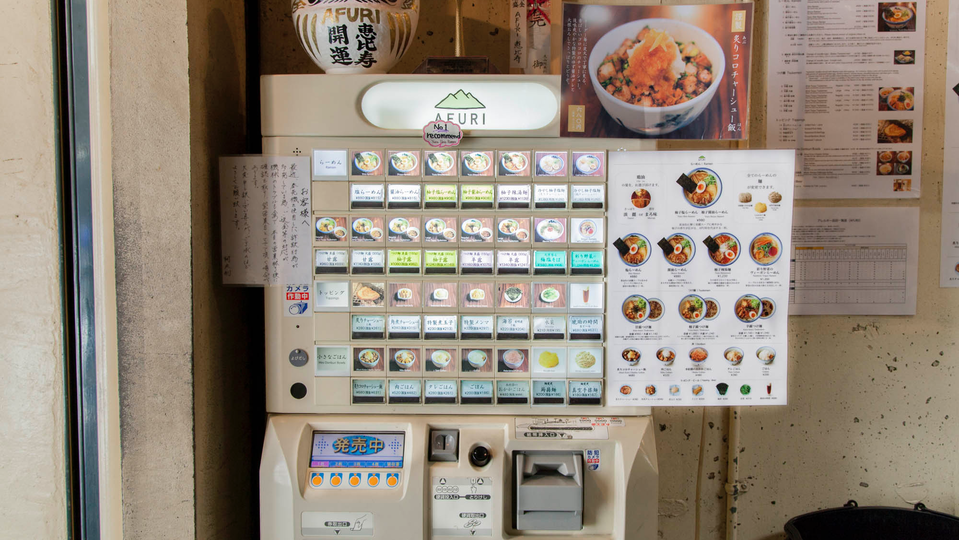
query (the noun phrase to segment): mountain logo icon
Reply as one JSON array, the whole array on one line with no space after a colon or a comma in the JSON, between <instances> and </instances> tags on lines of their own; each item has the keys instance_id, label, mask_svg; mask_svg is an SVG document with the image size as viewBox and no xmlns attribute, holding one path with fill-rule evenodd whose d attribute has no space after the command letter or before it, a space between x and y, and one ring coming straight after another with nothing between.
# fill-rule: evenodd
<instances>
[{"instance_id":1,"label":"mountain logo icon","mask_svg":"<svg viewBox=\"0 0 959 540\"><path fill-rule=\"evenodd\" d=\"M485 105L475 98L472 94L461 89L454 93L448 94L445 98L435 105L435 108L442 109L458 109L462 110L469 109L486 109Z\"/></svg>"}]
</instances>

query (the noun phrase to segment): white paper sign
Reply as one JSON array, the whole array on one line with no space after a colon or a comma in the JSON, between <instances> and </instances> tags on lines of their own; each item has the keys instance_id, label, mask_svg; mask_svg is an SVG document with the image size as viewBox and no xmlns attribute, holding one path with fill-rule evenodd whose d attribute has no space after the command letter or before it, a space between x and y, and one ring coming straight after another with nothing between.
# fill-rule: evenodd
<instances>
[{"instance_id":1,"label":"white paper sign","mask_svg":"<svg viewBox=\"0 0 959 540\"><path fill-rule=\"evenodd\" d=\"M790 315L916 315L917 302L919 223L919 208L814 208L802 207L795 210L793 222L793 251L791 259Z\"/></svg>"},{"instance_id":2,"label":"white paper sign","mask_svg":"<svg viewBox=\"0 0 959 540\"><path fill-rule=\"evenodd\" d=\"M924 67L925 23L927 15L932 16L924 0L905 2L822 2L811 0L769 2L769 33L777 38L768 40L766 129L768 148L797 148L796 193L797 198L918 198L920 193L922 120L924 105Z\"/></svg>"},{"instance_id":3,"label":"white paper sign","mask_svg":"<svg viewBox=\"0 0 959 540\"><path fill-rule=\"evenodd\" d=\"M221 214L222 255L221 262L223 283L229 285L245 285L262 286L289 283L308 283L312 281L311 252L312 231L310 157L252 156L225 156L219 158Z\"/></svg>"}]
</instances>

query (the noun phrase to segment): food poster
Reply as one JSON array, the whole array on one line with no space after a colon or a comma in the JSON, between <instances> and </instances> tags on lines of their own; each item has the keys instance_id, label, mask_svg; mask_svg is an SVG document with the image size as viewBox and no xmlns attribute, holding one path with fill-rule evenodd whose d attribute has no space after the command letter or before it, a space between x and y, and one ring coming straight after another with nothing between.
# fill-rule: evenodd
<instances>
[{"instance_id":1,"label":"food poster","mask_svg":"<svg viewBox=\"0 0 959 540\"><path fill-rule=\"evenodd\" d=\"M747 3L718 5L657 6L608 6L563 4L561 136L612 138L741 139L748 138L748 85L753 7Z\"/></svg>"},{"instance_id":2,"label":"food poster","mask_svg":"<svg viewBox=\"0 0 959 540\"><path fill-rule=\"evenodd\" d=\"M607 291L607 405L765 405L786 403L787 322L790 272L789 257L793 202L794 152L758 150L754 151L611 152L609 170L610 202L607 237L608 278Z\"/></svg>"},{"instance_id":3,"label":"food poster","mask_svg":"<svg viewBox=\"0 0 959 540\"><path fill-rule=\"evenodd\" d=\"M925 20L927 15L926 2L841 2L823 3L800 0L793 2L771 2L769 9L769 34L783 37L769 41L766 127L768 147L797 149L796 192L797 198L918 198L920 194Z\"/></svg>"}]
</instances>

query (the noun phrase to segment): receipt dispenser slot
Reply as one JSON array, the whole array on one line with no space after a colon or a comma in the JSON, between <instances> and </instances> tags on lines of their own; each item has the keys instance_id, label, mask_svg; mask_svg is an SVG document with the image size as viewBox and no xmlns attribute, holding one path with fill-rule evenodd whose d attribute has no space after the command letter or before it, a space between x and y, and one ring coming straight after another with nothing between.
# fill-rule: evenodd
<instances>
[{"instance_id":1,"label":"receipt dispenser slot","mask_svg":"<svg viewBox=\"0 0 959 540\"><path fill-rule=\"evenodd\" d=\"M581 530L583 526L583 453L571 452L515 452L514 457L514 478L515 530Z\"/></svg>"}]
</instances>

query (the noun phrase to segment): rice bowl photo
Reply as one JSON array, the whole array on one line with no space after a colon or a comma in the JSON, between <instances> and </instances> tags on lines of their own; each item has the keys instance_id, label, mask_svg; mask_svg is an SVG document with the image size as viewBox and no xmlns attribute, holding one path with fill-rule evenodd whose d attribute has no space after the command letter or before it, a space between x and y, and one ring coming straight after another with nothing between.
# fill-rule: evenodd
<instances>
[{"instance_id":1,"label":"rice bowl photo","mask_svg":"<svg viewBox=\"0 0 959 540\"><path fill-rule=\"evenodd\" d=\"M749 5L717 5L671 6L667 5L611 6L567 4L563 7L564 29L573 21L585 21L584 35L564 39L562 70L569 68L578 72L575 80L562 79L561 136L582 137L704 139L742 139L747 110L738 104L748 92L750 50L740 45L741 33L749 34L753 15ZM574 127L569 111L585 106L585 118L576 118L580 127ZM736 68L730 68L734 53Z\"/></svg>"},{"instance_id":2,"label":"rice bowl photo","mask_svg":"<svg viewBox=\"0 0 959 540\"><path fill-rule=\"evenodd\" d=\"M687 23L666 19L644 19L630 22L613 29L598 41L589 56L588 69L591 83L605 111L627 129L648 136L662 135L686 126L700 115L715 95L725 71L725 58L722 48L714 38L703 30ZM634 95L627 84L616 85L613 92L609 92L610 79L616 79L618 73L624 84L626 78L649 82L650 92ZM628 67L626 72L608 69L617 54L628 54ZM686 55L686 50L694 47L697 54L693 56ZM695 73L687 73L687 66L697 66ZM619 52L629 40L633 40L627 50ZM654 40L650 44L645 36ZM682 50L677 42L684 44Z\"/></svg>"}]
</instances>

